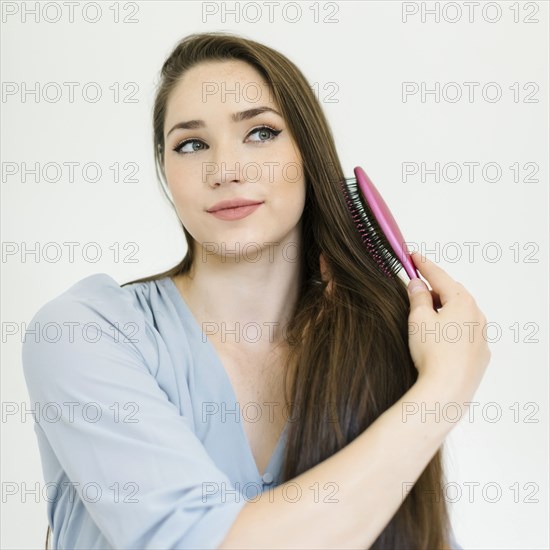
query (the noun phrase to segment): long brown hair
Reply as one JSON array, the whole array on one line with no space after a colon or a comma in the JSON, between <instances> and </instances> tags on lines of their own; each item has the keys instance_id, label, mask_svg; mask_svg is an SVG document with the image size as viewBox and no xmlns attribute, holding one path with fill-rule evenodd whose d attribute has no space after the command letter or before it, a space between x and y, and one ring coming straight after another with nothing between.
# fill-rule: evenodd
<instances>
[{"instance_id":1,"label":"long brown hair","mask_svg":"<svg viewBox=\"0 0 550 550\"><path fill-rule=\"evenodd\" d=\"M301 222L302 235L300 288L297 303L286 333L289 349L284 377L291 376L290 395L285 395L288 404L292 404L292 417L300 420L290 422L282 476L284 482L313 467L350 443L411 387L418 375L408 348L409 301L405 282L396 276L388 277L369 256L347 210L340 186L344 176L330 129L319 102L301 71L282 54L262 44L231 33L210 32L188 35L177 44L162 67L153 113L155 168L164 192L171 202L164 187L164 125L168 98L184 73L199 63L207 61L240 60L249 64L259 72L268 84L302 156L306 190L306 200ZM441 447L433 457L401 504L398 510L371 547L375 549L440 549L448 542L450 526L447 507L441 491L444 481ZM193 238L181 224L189 247L180 264L165 272L128 282L120 286L188 273L193 263ZM330 292L325 292L327 282L320 273L319 259L321 251L328 266L332 283Z\"/></svg>"}]
</instances>

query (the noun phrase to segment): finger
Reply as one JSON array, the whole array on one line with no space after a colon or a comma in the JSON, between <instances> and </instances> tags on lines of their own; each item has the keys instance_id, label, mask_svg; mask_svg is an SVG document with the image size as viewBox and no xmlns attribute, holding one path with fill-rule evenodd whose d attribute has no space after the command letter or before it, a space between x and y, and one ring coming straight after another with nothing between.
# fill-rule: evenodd
<instances>
[{"instance_id":1,"label":"finger","mask_svg":"<svg viewBox=\"0 0 550 550\"><path fill-rule=\"evenodd\" d=\"M429 307L430 309L434 309L434 305L432 295L424 281L418 278L414 278L409 282L408 287L410 306L410 310L412 311L417 308L424 307Z\"/></svg>"},{"instance_id":2,"label":"finger","mask_svg":"<svg viewBox=\"0 0 550 550\"><path fill-rule=\"evenodd\" d=\"M440 309L443 307L442 306L439 295L433 290L430 291L432 297L434 309Z\"/></svg>"},{"instance_id":3,"label":"finger","mask_svg":"<svg viewBox=\"0 0 550 550\"><path fill-rule=\"evenodd\" d=\"M419 273L427 280L429 284L439 297L440 303L442 306L449 300L457 294L458 283L441 268L431 261L417 252L412 252L411 257Z\"/></svg>"}]
</instances>

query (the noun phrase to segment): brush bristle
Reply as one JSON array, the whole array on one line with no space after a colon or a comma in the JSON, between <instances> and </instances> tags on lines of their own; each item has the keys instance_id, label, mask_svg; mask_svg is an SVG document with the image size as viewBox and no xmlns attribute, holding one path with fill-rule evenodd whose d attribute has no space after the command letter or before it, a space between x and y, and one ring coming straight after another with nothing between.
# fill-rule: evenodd
<instances>
[{"instance_id":1,"label":"brush bristle","mask_svg":"<svg viewBox=\"0 0 550 550\"><path fill-rule=\"evenodd\" d=\"M396 275L402 268L401 263L389 243L367 203L363 198L358 186L357 178L348 178L341 184L348 209L350 213L365 246L370 255L375 261L382 271L389 277Z\"/></svg>"}]
</instances>

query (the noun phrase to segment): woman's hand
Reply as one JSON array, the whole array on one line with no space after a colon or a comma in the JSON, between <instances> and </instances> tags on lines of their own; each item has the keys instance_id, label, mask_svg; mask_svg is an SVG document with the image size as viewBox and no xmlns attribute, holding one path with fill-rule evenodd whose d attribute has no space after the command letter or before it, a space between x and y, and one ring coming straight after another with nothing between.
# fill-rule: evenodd
<instances>
[{"instance_id":1,"label":"woman's hand","mask_svg":"<svg viewBox=\"0 0 550 550\"><path fill-rule=\"evenodd\" d=\"M428 282L433 290L429 290L423 281L414 278L408 285L410 303L409 326L409 346L412 358L421 378L429 379L446 388L446 394L454 399L468 401L474 394L480 383L490 359L491 353L484 337L484 329L487 321L474 300L464 286L453 279L442 269L426 258L417 253L412 253L412 258L419 272Z\"/></svg>"}]
</instances>

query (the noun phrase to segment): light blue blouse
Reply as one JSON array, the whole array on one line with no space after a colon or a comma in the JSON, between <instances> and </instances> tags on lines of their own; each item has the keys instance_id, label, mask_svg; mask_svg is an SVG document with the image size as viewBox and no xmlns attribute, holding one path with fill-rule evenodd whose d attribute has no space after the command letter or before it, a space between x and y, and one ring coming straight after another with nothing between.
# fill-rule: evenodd
<instances>
[{"instance_id":1,"label":"light blue blouse","mask_svg":"<svg viewBox=\"0 0 550 550\"><path fill-rule=\"evenodd\" d=\"M34 427L41 457L48 522L52 528L53 549L149 549L218 548L246 501L256 499L260 493L279 484L288 423L284 429L263 476L259 473L241 421L240 404L218 355L170 278L120 287L108 274L98 273L82 279L60 295L42 306L29 322L22 349L23 368L35 421ZM462 550L452 538L452 548Z\"/></svg>"}]
</instances>

